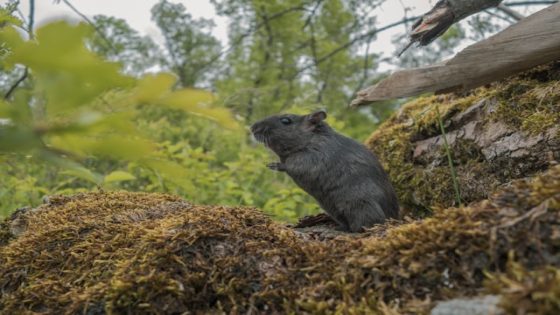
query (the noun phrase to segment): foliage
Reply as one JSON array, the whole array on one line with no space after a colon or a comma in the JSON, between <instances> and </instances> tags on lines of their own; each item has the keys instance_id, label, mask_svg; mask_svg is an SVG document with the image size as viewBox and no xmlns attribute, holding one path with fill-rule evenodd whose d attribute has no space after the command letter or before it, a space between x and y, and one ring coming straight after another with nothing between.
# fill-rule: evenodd
<instances>
[{"instance_id":1,"label":"foliage","mask_svg":"<svg viewBox=\"0 0 560 315\"><path fill-rule=\"evenodd\" d=\"M156 68L160 65L162 57L162 53L159 48L150 37L143 36L139 35L137 31L131 28L124 20L112 17L98 15L93 18L96 28L96 32L92 34L90 46L93 52L110 61L122 63L122 71L128 74L139 76L152 69Z\"/></svg>"},{"instance_id":2,"label":"foliage","mask_svg":"<svg viewBox=\"0 0 560 315\"><path fill-rule=\"evenodd\" d=\"M2 61L4 66L25 65L33 75L33 85L26 89L18 89L11 99L0 103L0 117L4 122L0 128L0 148L4 162L1 168L7 179L4 183L12 184L2 191L4 212L13 210L15 204L26 204L32 199L36 202L40 194L65 191L70 187L78 189L96 185L117 188L120 184L137 178L130 170L158 173L158 183L171 182L183 188L193 186L187 179L187 174L181 165L167 157L163 147L147 129L141 129L143 123L133 123L151 108L170 111L181 111L190 115L213 120L225 127L233 130L238 128L227 111L211 105L213 98L209 93L193 89L171 90L176 78L170 74L147 75L138 80L121 74L117 65L102 60L84 47L84 39L90 35L90 29L84 25L71 26L65 23L56 22L37 29L36 40L24 41L11 26L3 28L0 34L2 41L8 44L8 52ZM36 165L46 166L45 162L57 169L48 173ZM19 165L17 161L23 157L31 163ZM16 194L9 193L12 188L21 192ZM128 163L129 170L120 169ZM72 181L64 180L67 176L73 177ZM86 168L76 162L92 166Z\"/></svg>"},{"instance_id":3,"label":"foliage","mask_svg":"<svg viewBox=\"0 0 560 315\"><path fill-rule=\"evenodd\" d=\"M213 21L204 19L193 19L182 4L175 4L166 0L162 0L152 8L152 18L158 26L164 36L167 58L163 64L179 76L179 84L184 87L194 86L199 82L204 82L209 79L212 73L212 69L219 69L218 57L221 47L220 42L209 33L213 25Z\"/></svg>"}]
</instances>

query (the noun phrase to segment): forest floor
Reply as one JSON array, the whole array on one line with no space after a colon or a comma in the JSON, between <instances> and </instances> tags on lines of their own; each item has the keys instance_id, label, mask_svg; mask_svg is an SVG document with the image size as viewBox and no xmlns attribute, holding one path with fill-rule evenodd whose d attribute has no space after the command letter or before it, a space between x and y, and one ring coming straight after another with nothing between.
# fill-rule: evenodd
<instances>
[{"instance_id":1,"label":"forest floor","mask_svg":"<svg viewBox=\"0 0 560 315\"><path fill-rule=\"evenodd\" d=\"M395 185L403 210L403 219L382 225L360 234L335 233L327 226L296 228L275 222L261 211L253 208L195 205L171 195L121 192L96 192L47 198L42 206L17 211L0 225L0 313L12 314L29 312L102 314L109 313L281 313L415 314L422 313L444 314L440 302L452 299L477 297L503 312L519 314L560 314L560 165L560 63L554 63L464 94L422 97L407 104L372 135L367 144L380 158Z\"/></svg>"}]
</instances>

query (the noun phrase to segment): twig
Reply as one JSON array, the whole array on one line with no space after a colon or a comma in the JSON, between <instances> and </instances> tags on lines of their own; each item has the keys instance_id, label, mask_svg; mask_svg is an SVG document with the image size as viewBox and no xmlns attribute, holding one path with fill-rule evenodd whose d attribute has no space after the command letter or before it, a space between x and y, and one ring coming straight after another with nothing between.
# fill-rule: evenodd
<instances>
[{"instance_id":1,"label":"twig","mask_svg":"<svg viewBox=\"0 0 560 315\"><path fill-rule=\"evenodd\" d=\"M221 51L211 58L207 63L203 64L195 74L203 70L207 67L211 65L218 60L223 56L231 51L236 47L242 43L244 39L248 37L257 31L264 26L264 23L258 23L251 27L244 33L239 35L236 40L232 43L226 48ZM285 15L292 12L305 10L305 7L300 5L291 7L281 11L275 13L268 16L268 21L271 21L280 18Z\"/></svg>"},{"instance_id":2,"label":"twig","mask_svg":"<svg viewBox=\"0 0 560 315\"><path fill-rule=\"evenodd\" d=\"M72 11L78 15L89 24L90 24L99 35L106 43L111 50L115 53L119 52L118 51L113 45L112 43L95 23L85 15L82 13L67 0L62 0Z\"/></svg>"},{"instance_id":3,"label":"twig","mask_svg":"<svg viewBox=\"0 0 560 315\"><path fill-rule=\"evenodd\" d=\"M34 20L35 6L35 2L34 0L30 0L30 5L28 23L28 34L30 39L33 39L34 37L33 29L34 25Z\"/></svg>"},{"instance_id":4,"label":"twig","mask_svg":"<svg viewBox=\"0 0 560 315\"><path fill-rule=\"evenodd\" d=\"M30 0L29 4L30 6L29 10L29 14L27 30L29 38L31 41L34 37L33 29L34 25L35 4L34 0ZM24 72L20 78L12 85L4 96L4 100L8 100L15 91L20 84L28 78L29 70L27 66L24 68Z\"/></svg>"},{"instance_id":5,"label":"twig","mask_svg":"<svg viewBox=\"0 0 560 315\"><path fill-rule=\"evenodd\" d=\"M321 4L324 0L318 0L316 3L316 4L307 18L302 29L303 30L305 30L309 25L312 21L317 11Z\"/></svg>"},{"instance_id":6,"label":"twig","mask_svg":"<svg viewBox=\"0 0 560 315\"><path fill-rule=\"evenodd\" d=\"M547 200L537 206L533 208L529 211L518 217L508 222L504 223L499 226L499 228L505 228L513 226L527 219L531 219L531 223L533 221L540 216L546 214L549 207L550 199L547 199Z\"/></svg>"},{"instance_id":7,"label":"twig","mask_svg":"<svg viewBox=\"0 0 560 315\"><path fill-rule=\"evenodd\" d=\"M495 17L508 23L513 24L519 20L512 20L509 15L503 16L497 13L495 13L490 10L483 11L491 16ZM481 34L484 34L482 33L484 32L480 31Z\"/></svg>"},{"instance_id":8,"label":"twig","mask_svg":"<svg viewBox=\"0 0 560 315\"><path fill-rule=\"evenodd\" d=\"M4 96L4 100L8 100L20 84L26 79L28 75L28 71L29 71L27 67L26 68L25 66L23 75L13 84Z\"/></svg>"},{"instance_id":9,"label":"twig","mask_svg":"<svg viewBox=\"0 0 560 315\"><path fill-rule=\"evenodd\" d=\"M314 64L310 64L301 68L294 76L295 77L314 66L315 66L329 59L335 55L346 49L347 49L356 43L367 39L379 33L398 26L416 20L420 17L412 17L410 18L406 18L402 20L385 26L368 32L360 35L356 37L348 42L334 49L325 55L319 58Z\"/></svg>"},{"instance_id":10,"label":"twig","mask_svg":"<svg viewBox=\"0 0 560 315\"><path fill-rule=\"evenodd\" d=\"M515 20L518 21L524 18L524 16L518 12L501 3L501 4L498 5L497 10L498 10L504 13Z\"/></svg>"},{"instance_id":11,"label":"twig","mask_svg":"<svg viewBox=\"0 0 560 315\"><path fill-rule=\"evenodd\" d=\"M540 5L548 5L557 3L559 1L519 1L521 2L516 2L506 3L505 5L509 7L518 6Z\"/></svg>"}]
</instances>

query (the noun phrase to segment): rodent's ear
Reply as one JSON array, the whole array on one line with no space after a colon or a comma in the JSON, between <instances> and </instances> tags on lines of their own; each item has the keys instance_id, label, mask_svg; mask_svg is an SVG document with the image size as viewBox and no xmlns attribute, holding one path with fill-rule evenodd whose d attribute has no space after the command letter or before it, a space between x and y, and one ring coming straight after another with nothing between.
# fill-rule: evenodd
<instances>
[{"instance_id":1,"label":"rodent's ear","mask_svg":"<svg viewBox=\"0 0 560 315\"><path fill-rule=\"evenodd\" d=\"M323 110L318 110L320 111L316 111L308 115L307 120L313 124L317 124L326 119L327 117L327 113Z\"/></svg>"}]
</instances>

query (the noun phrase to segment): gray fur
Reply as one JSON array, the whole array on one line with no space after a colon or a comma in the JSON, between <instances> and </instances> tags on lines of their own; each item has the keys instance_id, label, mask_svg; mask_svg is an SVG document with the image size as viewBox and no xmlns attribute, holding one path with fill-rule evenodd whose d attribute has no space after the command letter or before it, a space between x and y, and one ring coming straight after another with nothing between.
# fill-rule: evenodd
<instances>
[{"instance_id":1,"label":"gray fur","mask_svg":"<svg viewBox=\"0 0 560 315\"><path fill-rule=\"evenodd\" d=\"M268 167L274 170L285 172L304 190L316 199L320 205L339 225L342 230L356 232L362 231L363 227L370 227L375 224L383 223L387 218L399 218L399 207L395 193L387 175L375 156L363 145L334 131L324 120L327 116L323 110L308 115L300 116L291 114L270 116L254 124L251 129L256 139L264 144L279 156L281 162L268 164ZM290 124L284 124L286 119L291 120Z\"/></svg>"}]
</instances>

